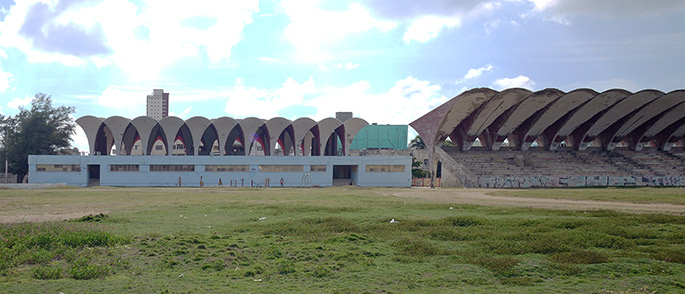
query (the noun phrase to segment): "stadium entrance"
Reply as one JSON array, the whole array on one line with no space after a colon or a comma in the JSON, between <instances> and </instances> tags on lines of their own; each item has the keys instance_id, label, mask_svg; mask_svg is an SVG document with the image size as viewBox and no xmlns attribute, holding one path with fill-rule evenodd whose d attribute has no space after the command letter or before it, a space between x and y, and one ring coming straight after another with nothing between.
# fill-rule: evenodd
<instances>
[{"instance_id":1,"label":"stadium entrance","mask_svg":"<svg viewBox=\"0 0 685 294\"><path fill-rule=\"evenodd\" d=\"M358 169L358 165L333 165L333 185L338 186L355 185L355 180L357 173Z\"/></svg>"}]
</instances>

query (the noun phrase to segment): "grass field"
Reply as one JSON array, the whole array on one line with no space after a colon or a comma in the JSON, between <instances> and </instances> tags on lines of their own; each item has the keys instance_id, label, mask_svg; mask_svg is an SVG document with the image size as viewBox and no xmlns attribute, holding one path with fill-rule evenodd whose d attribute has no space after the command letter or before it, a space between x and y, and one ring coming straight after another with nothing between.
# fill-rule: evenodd
<instances>
[{"instance_id":1,"label":"grass field","mask_svg":"<svg viewBox=\"0 0 685 294\"><path fill-rule=\"evenodd\" d=\"M388 196L396 191L412 191L408 189L329 188L321 189L237 189L105 188L63 189L0 190L0 212L6 220L20 220L24 216L40 220L40 216L73 216L71 220L31 223L0 224L0 293L189 293L264 292L356 293L457 292L490 293L685 293L685 216L669 214L633 214L604 210L551 210L517 207L462 205ZM544 193L546 197L609 200L625 189L563 190L529 190L524 193ZM682 195L682 189L639 189L640 193L625 202L659 202L660 195ZM669 203L680 204L676 197L669 196Z\"/></svg>"}]
</instances>

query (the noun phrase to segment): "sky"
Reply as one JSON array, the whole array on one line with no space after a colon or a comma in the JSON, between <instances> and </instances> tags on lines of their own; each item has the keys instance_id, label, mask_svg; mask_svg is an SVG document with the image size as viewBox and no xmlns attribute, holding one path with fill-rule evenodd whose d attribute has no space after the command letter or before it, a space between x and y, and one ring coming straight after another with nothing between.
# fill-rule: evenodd
<instances>
[{"instance_id":1,"label":"sky","mask_svg":"<svg viewBox=\"0 0 685 294\"><path fill-rule=\"evenodd\" d=\"M50 94L55 105L75 106L74 118L86 115L136 117L145 114L146 96L159 87L170 93L170 114L186 119L193 116L246 118L251 116L266 119L279 116L293 120L300 117L322 118L335 116L336 111L349 111L373 124L407 124L465 90L479 87L504 88L521 87L533 90L590 88L600 91L619 87L633 92L648 88L666 92L685 87L685 0L366 0L352 1L330 0L239 0L180 1L166 0L0 0L0 115L15 115L21 107L30 107L31 98L38 92ZM81 150L88 150L85 136L79 127L73 144Z\"/></svg>"}]
</instances>

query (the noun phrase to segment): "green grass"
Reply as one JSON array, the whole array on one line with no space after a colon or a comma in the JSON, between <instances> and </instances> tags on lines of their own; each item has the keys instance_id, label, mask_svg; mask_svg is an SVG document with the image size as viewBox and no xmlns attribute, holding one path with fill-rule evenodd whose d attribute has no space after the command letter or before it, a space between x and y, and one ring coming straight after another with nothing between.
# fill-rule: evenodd
<instances>
[{"instance_id":1,"label":"green grass","mask_svg":"<svg viewBox=\"0 0 685 294\"><path fill-rule=\"evenodd\" d=\"M555 198L581 200L616 201L638 203L668 203L672 204L685 205L685 188L649 188L643 187L639 188L628 187L624 188L582 188L560 189L527 189L505 190L493 190L487 194L497 196L515 196L524 197Z\"/></svg>"},{"instance_id":2,"label":"green grass","mask_svg":"<svg viewBox=\"0 0 685 294\"><path fill-rule=\"evenodd\" d=\"M47 206L56 211L85 211L93 215L71 221L36 224L0 224L0 293L43 292L86 293L94 292L183 293L191 292L316 293L438 292L513 293L677 293L685 291L685 217L676 215L630 214L608 211L573 211L441 204L382 196L393 189L333 188L327 189L140 189L95 188L70 190L58 189L26 191L6 190L0 197L0 213L42 211ZM618 189L661 195L662 189ZM568 190L550 190L544 192L563 194Z\"/></svg>"}]
</instances>

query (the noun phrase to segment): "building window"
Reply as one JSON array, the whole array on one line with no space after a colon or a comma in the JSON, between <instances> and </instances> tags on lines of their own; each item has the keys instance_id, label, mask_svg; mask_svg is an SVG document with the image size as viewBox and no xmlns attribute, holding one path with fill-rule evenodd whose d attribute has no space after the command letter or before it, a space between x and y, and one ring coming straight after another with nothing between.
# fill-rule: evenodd
<instances>
[{"instance_id":1,"label":"building window","mask_svg":"<svg viewBox=\"0 0 685 294\"><path fill-rule=\"evenodd\" d=\"M70 165L56 164L52 165L46 164L37 164L36 167L36 171L39 172L81 172L80 165Z\"/></svg>"},{"instance_id":2,"label":"building window","mask_svg":"<svg viewBox=\"0 0 685 294\"><path fill-rule=\"evenodd\" d=\"M366 172L404 172L405 170L405 166L403 165L367 165L366 168Z\"/></svg>"},{"instance_id":3,"label":"building window","mask_svg":"<svg viewBox=\"0 0 685 294\"><path fill-rule=\"evenodd\" d=\"M326 172L326 165L311 165L310 170L312 172Z\"/></svg>"},{"instance_id":4,"label":"building window","mask_svg":"<svg viewBox=\"0 0 685 294\"><path fill-rule=\"evenodd\" d=\"M205 171L208 172L248 172L249 170L249 166L247 165L206 165L205 167Z\"/></svg>"},{"instance_id":5,"label":"building window","mask_svg":"<svg viewBox=\"0 0 685 294\"><path fill-rule=\"evenodd\" d=\"M163 148L163 146L161 145L157 145L156 147L155 145L155 150L162 150Z\"/></svg>"},{"instance_id":6,"label":"building window","mask_svg":"<svg viewBox=\"0 0 685 294\"><path fill-rule=\"evenodd\" d=\"M193 165L150 165L150 171L153 172L191 172L195 171L195 166Z\"/></svg>"},{"instance_id":7,"label":"building window","mask_svg":"<svg viewBox=\"0 0 685 294\"><path fill-rule=\"evenodd\" d=\"M130 164L128 165L110 165L110 172L138 172L139 170L139 165L136 165Z\"/></svg>"},{"instance_id":8,"label":"building window","mask_svg":"<svg viewBox=\"0 0 685 294\"><path fill-rule=\"evenodd\" d=\"M262 172L303 172L303 166L301 165L260 165L259 167L259 171Z\"/></svg>"}]
</instances>

